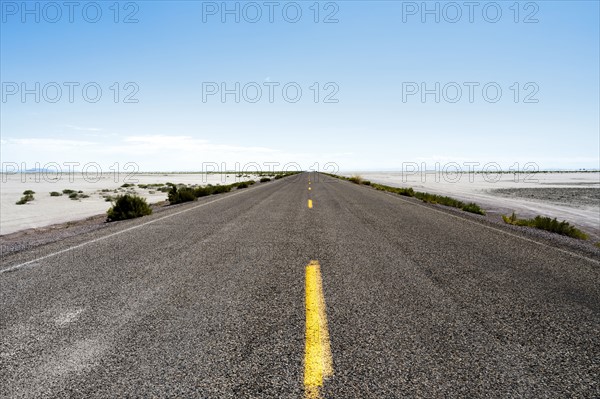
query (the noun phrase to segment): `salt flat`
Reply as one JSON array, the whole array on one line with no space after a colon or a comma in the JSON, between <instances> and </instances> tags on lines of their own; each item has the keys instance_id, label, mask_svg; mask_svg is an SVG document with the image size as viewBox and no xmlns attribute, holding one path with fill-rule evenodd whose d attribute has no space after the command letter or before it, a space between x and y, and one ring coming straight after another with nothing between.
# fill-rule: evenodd
<instances>
[{"instance_id":1,"label":"salt flat","mask_svg":"<svg viewBox=\"0 0 600 399\"><path fill-rule=\"evenodd\" d=\"M450 196L466 202L475 202L491 213L509 214L514 211L521 217L547 216L570 222L597 236L600 232L600 172L555 172L526 174L522 173L492 173L488 174L474 173L447 174L432 172L401 173L401 172L359 172L343 172L344 176L360 175L365 180L396 187L411 187L415 190Z\"/></svg>"},{"instance_id":2,"label":"salt flat","mask_svg":"<svg viewBox=\"0 0 600 399\"><path fill-rule=\"evenodd\" d=\"M106 212L111 205L103 196L123 194L129 190L120 187L125 183L144 184L176 183L205 185L228 184L240 181L257 179L256 175L246 174L239 178L237 173L223 174L163 173L136 174L129 177L125 174L118 175L106 174L98 178L84 176L80 173L60 174L26 173L22 174L2 174L0 185L0 236L29 228L34 228L81 219ZM128 188L152 203L167 200L167 193L151 188L145 189L137 187ZM81 191L90 198L72 200L66 195L55 197L50 196L51 191L61 192L65 189ZM33 190L35 200L23 205L15 205L25 190ZM110 190L107 194L101 190Z\"/></svg>"}]
</instances>

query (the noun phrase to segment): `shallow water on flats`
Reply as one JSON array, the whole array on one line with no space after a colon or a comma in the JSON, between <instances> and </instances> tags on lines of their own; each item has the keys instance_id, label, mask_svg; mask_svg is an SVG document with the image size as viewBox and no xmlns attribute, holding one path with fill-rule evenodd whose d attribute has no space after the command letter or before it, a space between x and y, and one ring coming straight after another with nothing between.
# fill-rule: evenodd
<instances>
[{"instance_id":1,"label":"shallow water on flats","mask_svg":"<svg viewBox=\"0 0 600 399\"><path fill-rule=\"evenodd\" d=\"M28 173L24 174L2 174L0 182L0 236L21 230L78 220L106 212L112 203L105 201L104 195L114 196L128 192L126 188L119 189L124 182L142 184L176 183L205 185L227 184L247 180L260 180L256 175L246 175L238 178L235 173L227 174L158 173L146 174L137 174L129 177L125 174L121 174L116 177L112 174L102 175L98 180L78 173L68 174L44 174ZM153 203L167 200L167 193L158 191L154 188L142 189L137 186L129 189ZM67 194L57 197L50 196L50 191L62 192L65 188L82 192L90 197L72 201ZM35 200L23 205L14 204L22 197L24 190L33 190ZM103 194L103 189L112 191Z\"/></svg>"},{"instance_id":2,"label":"shallow water on flats","mask_svg":"<svg viewBox=\"0 0 600 399\"><path fill-rule=\"evenodd\" d=\"M399 172L349 172L343 174L348 177L356 175L372 182L397 187L411 187L415 190L454 197L465 202L475 202L487 211L508 214L516 212L519 217L532 217L539 215L565 220L597 236L600 232L600 172L576 172L519 174L501 173L484 175L480 173L444 174L435 172L403 174Z\"/></svg>"}]
</instances>

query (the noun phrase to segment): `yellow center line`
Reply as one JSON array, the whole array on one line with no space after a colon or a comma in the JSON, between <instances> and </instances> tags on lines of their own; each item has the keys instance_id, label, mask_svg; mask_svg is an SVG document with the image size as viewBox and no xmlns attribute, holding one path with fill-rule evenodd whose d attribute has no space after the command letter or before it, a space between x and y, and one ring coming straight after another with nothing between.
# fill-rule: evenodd
<instances>
[{"instance_id":1,"label":"yellow center line","mask_svg":"<svg viewBox=\"0 0 600 399\"><path fill-rule=\"evenodd\" d=\"M311 199L309 199L308 202L308 208L311 209L313 208L313 203Z\"/></svg>"},{"instance_id":2,"label":"yellow center line","mask_svg":"<svg viewBox=\"0 0 600 399\"><path fill-rule=\"evenodd\" d=\"M311 187L308 187L308 190L311 191Z\"/></svg>"},{"instance_id":3,"label":"yellow center line","mask_svg":"<svg viewBox=\"0 0 600 399\"><path fill-rule=\"evenodd\" d=\"M333 370L331 350L328 329L325 302L323 292L320 265L317 261L312 260L306 267L306 279L305 283L306 299L305 303L306 309L306 329L305 336L306 340L304 366L304 375L305 399L316 399L321 398L320 389L323 385L324 380L333 375Z\"/></svg>"}]
</instances>

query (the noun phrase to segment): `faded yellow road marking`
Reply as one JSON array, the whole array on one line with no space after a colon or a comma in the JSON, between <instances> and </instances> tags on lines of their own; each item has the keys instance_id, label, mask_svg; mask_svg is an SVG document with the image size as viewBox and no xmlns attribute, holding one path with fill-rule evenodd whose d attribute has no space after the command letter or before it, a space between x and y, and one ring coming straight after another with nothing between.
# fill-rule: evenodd
<instances>
[{"instance_id":1,"label":"faded yellow road marking","mask_svg":"<svg viewBox=\"0 0 600 399\"><path fill-rule=\"evenodd\" d=\"M308 190L311 191L311 187L308 187Z\"/></svg>"},{"instance_id":2,"label":"faded yellow road marking","mask_svg":"<svg viewBox=\"0 0 600 399\"><path fill-rule=\"evenodd\" d=\"M324 380L332 376L333 372L332 358L327 321L325 302L323 292L320 265L318 261L312 260L306 267L306 277L305 286L306 298L305 302L306 310L306 329L305 336L306 340L304 366L304 375L305 399L316 399L321 398L320 389L323 385Z\"/></svg>"},{"instance_id":3,"label":"faded yellow road marking","mask_svg":"<svg viewBox=\"0 0 600 399\"><path fill-rule=\"evenodd\" d=\"M308 208L311 209L313 208L313 203L311 199L309 199L308 202Z\"/></svg>"}]
</instances>

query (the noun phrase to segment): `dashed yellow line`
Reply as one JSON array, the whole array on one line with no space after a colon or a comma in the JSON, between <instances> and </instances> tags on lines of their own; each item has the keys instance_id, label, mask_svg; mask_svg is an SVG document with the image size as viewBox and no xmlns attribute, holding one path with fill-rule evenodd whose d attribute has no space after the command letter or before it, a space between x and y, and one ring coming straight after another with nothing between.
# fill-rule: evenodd
<instances>
[{"instance_id":1,"label":"dashed yellow line","mask_svg":"<svg viewBox=\"0 0 600 399\"><path fill-rule=\"evenodd\" d=\"M320 390L325 380L333 375L333 367L327 320L325 302L323 292L320 265L318 262L313 260L306 267L306 276L305 285L306 299L305 303L306 309L306 329L305 336L306 340L304 366L304 375L305 399L316 399L321 398L321 394Z\"/></svg>"},{"instance_id":2,"label":"dashed yellow line","mask_svg":"<svg viewBox=\"0 0 600 399\"><path fill-rule=\"evenodd\" d=\"M308 208L311 209L313 208L313 202L310 198L308 201Z\"/></svg>"},{"instance_id":3,"label":"dashed yellow line","mask_svg":"<svg viewBox=\"0 0 600 399\"><path fill-rule=\"evenodd\" d=\"M311 187L308 187L308 190L311 191Z\"/></svg>"}]
</instances>

